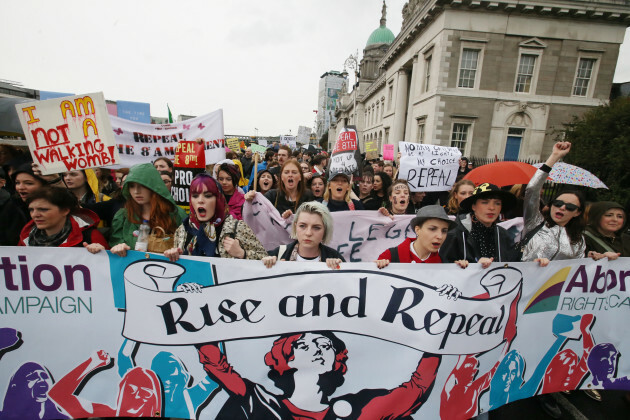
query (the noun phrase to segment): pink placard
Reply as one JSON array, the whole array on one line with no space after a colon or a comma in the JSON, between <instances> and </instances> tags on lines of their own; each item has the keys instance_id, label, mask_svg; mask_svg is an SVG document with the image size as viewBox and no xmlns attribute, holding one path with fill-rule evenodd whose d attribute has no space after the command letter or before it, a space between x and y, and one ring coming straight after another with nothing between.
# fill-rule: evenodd
<instances>
[{"instance_id":1,"label":"pink placard","mask_svg":"<svg viewBox=\"0 0 630 420\"><path fill-rule=\"evenodd\" d=\"M392 161L394 160L394 150L395 146L392 144L384 144L383 147L383 160L387 160Z\"/></svg>"}]
</instances>

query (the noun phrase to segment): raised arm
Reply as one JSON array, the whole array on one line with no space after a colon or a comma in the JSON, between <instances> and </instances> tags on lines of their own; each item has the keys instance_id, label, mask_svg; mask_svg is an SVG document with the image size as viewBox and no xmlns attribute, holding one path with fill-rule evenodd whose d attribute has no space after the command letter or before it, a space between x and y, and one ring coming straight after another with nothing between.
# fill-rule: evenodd
<instances>
[{"instance_id":1,"label":"raised arm","mask_svg":"<svg viewBox=\"0 0 630 420\"><path fill-rule=\"evenodd\" d=\"M101 350L95 353L88 359L67 374L57 382L53 386L48 393L49 398L66 411L71 416L75 418L92 417L111 417L116 416L116 410L104 404L95 403L81 399L74 394L78 388L88 375L94 371L105 367L111 364L111 360L109 356L106 352Z\"/></svg>"},{"instance_id":2,"label":"raised arm","mask_svg":"<svg viewBox=\"0 0 630 420\"><path fill-rule=\"evenodd\" d=\"M385 395L373 398L362 410L359 419L363 420L372 419L395 419L409 416L417 411L420 407L428 398L434 384L437 374L437 370L441 361L441 356L428 353L425 353L421 359L417 367L410 380L391 390Z\"/></svg>"},{"instance_id":3,"label":"raised arm","mask_svg":"<svg viewBox=\"0 0 630 420\"><path fill-rule=\"evenodd\" d=\"M198 347L200 361L203 365L204 369L208 374L212 378L230 394L241 396L246 396L247 390L246 384L242 377L236 372L232 368L227 361L227 357L221 351L216 343L209 343Z\"/></svg>"}]
</instances>

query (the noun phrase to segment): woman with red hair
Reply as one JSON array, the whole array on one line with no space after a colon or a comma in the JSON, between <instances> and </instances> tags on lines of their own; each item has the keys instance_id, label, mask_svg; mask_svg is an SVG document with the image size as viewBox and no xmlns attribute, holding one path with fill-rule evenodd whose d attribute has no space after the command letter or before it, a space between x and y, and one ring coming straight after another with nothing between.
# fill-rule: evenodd
<instances>
[{"instance_id":1,"label":"woman with red hair","mask_svg":"<svg viewBox=\"0 0 630 420\"><path fill-rule=\"evenodd\" d=\"M200 360L208 374L231 395L217 416L218 419L278 418L287 419L335 419L340 418L357 419L365 417L394 419L405 418L416 412L427 399L431 391L441 359L439 355L424 353L410 380L393 389L365 389L353 394L348 394L330 398L337 388L343 385L347 367L348 352L344 342L329 330L284 335L275 340L271 349L265 356L264 360L269 369L268 376L281 391L281 395L273 394L262 386L242 377L228 364L226 356L214 342L199 347Z\"/></svg>"},{"instance_id":2,"label":"woman with red hair","mask_svg":"<svg viewBox=\"0 0 630 420\"><path fill-rule=\"evenodd\" d=\"M133 166L123 184L122 193L126 200L124 207L117 212L112 222L112 231L110 240L111 252L121 256L126 256L126 251L135 248L139 227L145 219L152 229L162 228L166 236L172 236L179 225L186 216L184 210L177 206L171 195L160 176L159 172L149 163Z\"/></svg>"}]
</instances>

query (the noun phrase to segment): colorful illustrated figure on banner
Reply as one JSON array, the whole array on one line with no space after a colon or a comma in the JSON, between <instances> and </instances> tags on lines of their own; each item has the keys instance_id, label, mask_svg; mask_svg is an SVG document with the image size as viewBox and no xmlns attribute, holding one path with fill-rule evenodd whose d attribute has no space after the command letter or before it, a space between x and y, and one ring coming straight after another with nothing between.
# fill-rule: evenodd
<instances>
[{"instance_id":1,"label":"colorful illustrated figure on banner","mask_svg":"<svg viewBox=\"0 0 630 420\"><path fill-rule=\"evenodd\" d=\"M31 102L16 104L17 112L34 162L38 164L43 174L51 174L96 167L115 165L120 161L103 94L99 92L90 94L51 99L44 101Z\"/></svg>"},{"instance_id":2,"label":"colorful illustrated figure on banner","mask_svg":"<svg viewBox=\"0 0 630 420\"><path fill-rule=\"evenodd\" d=\"M332 151L329 167L329 173L344 173L350 175L358 175L361 158L357 145L357 133L353 126L346 126L339 134Z\"/></svg>"},{"instance_id":3,"label":"colorful illustrated figure on banner","mask_svg":"<svg viewBox=\"0 0 630 420\"><path fill-rule=\"evenodd\" d=\"M173 177L173 181L171 189L171 194L177 204L182 207L188 210L190 200L189 193L189 189L193 178L198 174L204 172L206 166L204 148L203 144L193 141L180 141L177 146L174 162Z\"/></svg>"},{"instance_id":4,"label":"colorful illustrated figure on banner","mask_svg":"<svg viewBox=\"0 0 630 420\"><path fill-rule=\"evenodd\" d=\"M553 261L544 269L535 263L492 264L487 270L472 263L465 271L453 264L393 264L379 271L373 263L342 263L338 270L329 270L323 262L280 262L267 270L260 261L183 257L174 263L161 255L130 251L125 258L109 253L90 254L85 250L50 249L45 253L28 248L2 247L0 259L0 317L0 419L56 419L98 417L170 417L190 419L208 418L357 419L370 415L379 418L464 420L517 400L541 394L576 389L630 390L630 358L623 356L630 349L630 326L620 322L630 307L628 258L595 261L588 259Z\"/></svg>"},{"instance_id":5,"label":"colorful illustrated figure on banner","mask_svg":"<svg viewBox=\"0 0 630 420\"><path fill-rule=\"evenodd\" d=\"M401 154L400 167L398 174L398 179L407 179L411 192L422 191L446 191L450 190L455 182L461 156L461 152L457 148L404 142L399 142L399 149Z\"/></svg>"},{"instance_id":6,"label":"colorful illustrated figure on banner","mask_svg":"<svg viewBox=\"0 0 630 420\"><path fill-rule=\"evenodd\" d=\"M129 167L143 163L151 163L158 157L174 158L178 142L183 141L194 141L200 138L203 142L205 153L205 163L210 164L225 159L225 151L226 143L223 131L223 113L221 109L211 113L180 122L167 124L145 124L110 116L111 124L120 156L119 167Z\"/></svg>"}]
</instances>

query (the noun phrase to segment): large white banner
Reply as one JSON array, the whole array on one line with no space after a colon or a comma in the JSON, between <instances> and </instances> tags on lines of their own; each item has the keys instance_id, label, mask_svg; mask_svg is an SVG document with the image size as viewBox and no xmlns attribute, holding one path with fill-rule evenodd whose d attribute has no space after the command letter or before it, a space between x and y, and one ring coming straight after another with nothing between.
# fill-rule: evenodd
<instances>
[{"instance_id":1,"label":"large white banner","mask_svg":"<svg viewBox=\"0 0 630 420\"><path fill-rule=\"evenodd\" d=\"M112 131L103 93L95 93L16 104L16 109L34 162L38 164L44 175L118 164L120 159Z\"/></svg>"},{"instance_id":2,"label":"large white banner","mask_svg":"<svg viewBox=\"0 0 630 420\"><path fill-rule=\"evenodd\" d=\"M445 191L450 190L456 179L461 153L458 148L405 142L399 142L399 149L401 153L400 168L398 174L398 178L407 180L411 191Z\"/></svg>"},{"instance_id":3,"label":"large white banner","mask_svg":"<svg viewBox=\"0 0 630 420\"><path fill-rule=\"evenodd\" d=\"M390 248L397 246L408 237L416 237L410 224L415 215L396 215L393 219L383 215L377 211L340 211L331 213L333 220L333 235L331 241L328 245L341 253L346 261L351 262L375 261L381 253ZM290 234L293 216L284 220L273 205L262 194L258 193L251 202L245 201L243 208L243 220L250 226L265 248L269 251L292 241ZM516 243L520 239L520 233L523 227L523 218L515 218L498 224L506 229Z\"/></svg>"},{"instance_id":4,"label":"large white banner","mask_svg":"<svg viewBox=\"0 0 630 420\"><path fill-rule=\"evenodd\" d=\"M166 157L172 160L175 156L178 141L195 141L199 139L203 139L205 150L206 165L225 159L225 150L226 144L224 136L223 113L221 109L211 113L196 117L186 121L167 124L144 124L116 117L110 116L111 124L120 156L120 163L117 167L130 167L137 164L150 163L160 157Z\"/></svg>"},{"instance_id":5,"label":"large white banner","mask_svg":"<svg viewBox=\"0 0 630 420\"><path fill-rule=\"evenodd\" d=\"M630 389L630 325L618 321L627 317L630 306L628 257L612 261L573 260L553 262L543 269L534 263L496 264L485 270L475 263L463 270L453 264L393 264L379 271L373 263L345 263L334 272L321 263L279 263L267 270L260 261L184 257L174 263L160 256L132 251L124 259L104 252L96 255L80 250L1 247L0 256L0 415L2 419L152 416L210 419L219 418L288 418L322 411L328 418L360 418L362 413L394 418L463 419L536 394L579 388Z\"/></svg>"}]
</instances>

